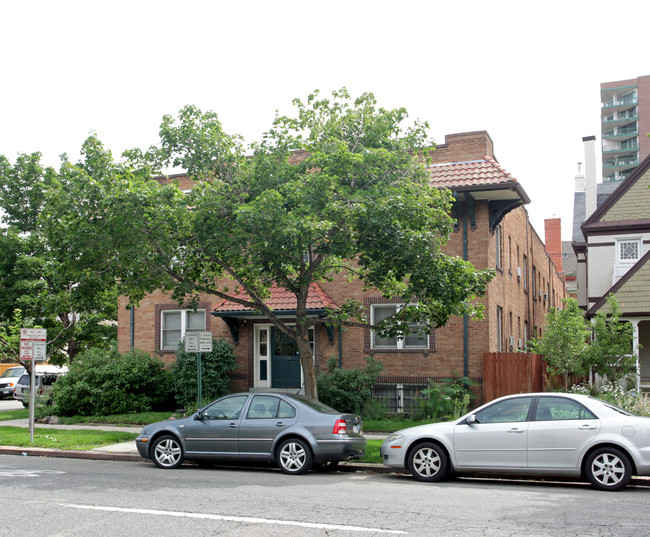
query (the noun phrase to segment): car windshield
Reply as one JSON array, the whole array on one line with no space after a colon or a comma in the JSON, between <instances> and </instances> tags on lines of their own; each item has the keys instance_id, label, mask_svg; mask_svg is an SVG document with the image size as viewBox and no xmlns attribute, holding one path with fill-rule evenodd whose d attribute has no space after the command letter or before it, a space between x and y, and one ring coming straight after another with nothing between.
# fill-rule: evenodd
<instances>
[{"instance_id":1,"label":"car windshield","mask_svg":"<svg viewBox=\"0 0 650 537\"><path fill-rule=\"evenodd\" d=\"M10 368L3 372L3 373L0 377L1 378L11 377L15 377L18 376L24 372L24 368Z\"/></svg>"},{"instance_id":2,"label":"car windshield","mask_svg":"<svg viewBox=\"0 0 650 537\"><path fill-rule=\"evenodd\" d=\"M332 408L319 402L304 396L298 395L290 395L290 397L308 406L314 410L321 413L340 414L339 412Z\"/></svg>"}]
</instances>

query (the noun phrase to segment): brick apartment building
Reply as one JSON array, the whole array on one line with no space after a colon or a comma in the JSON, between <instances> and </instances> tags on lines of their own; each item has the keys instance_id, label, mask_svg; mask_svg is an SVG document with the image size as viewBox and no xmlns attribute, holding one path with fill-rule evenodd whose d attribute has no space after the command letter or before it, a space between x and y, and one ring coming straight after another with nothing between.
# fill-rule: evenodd
<instances>
[{"instance_id":1,"label":"brick apartment building","mask_svg":"<svg viewBox=\"0 0 650 537\"><path fill-rule=\"evenodd\" d=\"M430 169L432 185L453 190L455 200L452 212L457 224L444 253L468 259L477 269L496 268L496 275L481 301L485 307L485 320L454 318L444 327L431 331L426 341L420 340L379 338L367 328L331 329L322 324L313 330L312 341L317 372L325 369L331 356L344 368L364 367L366 356L373 355L385 365L375 395L385 399L389 411L408 408L410 395L433 379L465 375L481 383L483 352L525 350L527 341L543 330L545 314L567 295L562 271L546 252L544 244L530 223L524 205L530 201L520 183L497 163L491 138L485 131L446 135L444 145L437 146ZM119 303L119 351L126 352L132 347L157 354L166 362L173 362L175 348L187 330L210 330L216 338L225 338L233 345L239 364L232 386L233 391L256 389L300 389L300 367L286 340L260 315L213 296L203 296L198 311L183 309L160 291L144 298L134 311L126 309L128 302L124 296ZM325 307L343 303L346 298L355 297L365 304L372 320L388 315L400 300L384 300L379 293L364 292L360 283L349 283L341 276L314 287L309 306L314 315ZM295 312L295 302L283 289L274 289L269 303L273 310L283 312L289 319ZM555 234L553 224L547 229L556 250L560 251L559 223ZM186 177L178 175L180 189L189 189L192 185ZM286 373L286 363L293 360L293 373Z\"/></svg>"}]
</instances>

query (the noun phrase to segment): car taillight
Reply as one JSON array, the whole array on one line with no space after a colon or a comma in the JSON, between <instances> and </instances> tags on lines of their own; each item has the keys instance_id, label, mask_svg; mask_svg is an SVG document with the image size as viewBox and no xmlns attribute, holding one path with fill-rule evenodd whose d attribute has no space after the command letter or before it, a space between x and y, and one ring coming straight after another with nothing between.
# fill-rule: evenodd
<instances>
[{"instance_id":1,"label":"car taillight","mask_svg":"<svg viewBox=\"0 0 650 537\"><path fill-rule=\"evenodd\" d=\"M347 434L347 428L345 420L341 419L338 419L335 423L333 430L333 434Z\"/></svg>"}]
</instances>

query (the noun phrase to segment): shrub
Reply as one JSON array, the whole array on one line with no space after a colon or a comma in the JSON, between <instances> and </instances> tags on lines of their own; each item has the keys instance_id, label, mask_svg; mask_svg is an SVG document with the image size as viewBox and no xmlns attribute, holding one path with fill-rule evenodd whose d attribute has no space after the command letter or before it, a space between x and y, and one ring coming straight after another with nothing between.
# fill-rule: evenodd
<instances>
[{"instance_id":1,"label":"shrub","mask_svg":"<svg viewBox=\"0 0 650 537\"><path fill-rule=\"evenodd\" d=\"M237 367L236 359L232 347L223 339L213 341L213 352L201 354L201 368L202 394L203 400L197 404L197 353L186 353L182 343L176 352L176 362L172 365L171 370L173 377L175 397L179 405L189 408L196 408L221 396L229 393L232 373Z\"/></svg>"},{"instance_id":2,"label":"shrub","mask_svg":"<svg viewBox=\"0 0 650 537\"><path fill-rule=\"evenodd\" d=\"M320 401L325 404L341 412L352 413L360 413L372 395L372 387L377 381L383 369L383 364L372 357L366 357L366 366L363 370L359 369L345 369L339 368L335 358L330 358L327 372L317 376L317 388Z\"/></svg>"},{"instance_id":3,"label":"shrub","mask_svg":"<svg viewBox=\"0 0 650 537\"><path fill-rule=\"evenodd\" d=\"M613 387L609 384L598 387L584 383L579 385L574 385L569 392L592 396L611 403L624 409L642 416L650 417L650 397L645 393L639 393L634 390L626 390L621 387Z\"/></svg>"},{"instance_id":4,"label":"shrub","mask_svg":"<svg viewBox=\"0 0 650 537\"><path fill-rule=\"evenodd\" d=\"M433 382L429 380L429 387L421 391L418 408L413 414L413 418L417 420L428 419L439 421L451 420L456 419L466 413L469 407L473 395L470 388L475 384L472 380L466 377L460 378L452 378L444 379L440 382Z\"/></svg>"},{"instance_id":5,"label":"shrub","mask_svg":"<svg viewBox=\"0 0 650 537\"><path fill-rule=\"evenodd\" d=\"M57 412L64 416L81 415L103 415L133 413L154 410L168 410L172 403L171 378L162 361L141 351L133 351L122 355L114 348L110 350L90 349L80 354L70 367L69 372L57 380L53 390L53 397L57 406Z\"/></svg>"}]
</instances>

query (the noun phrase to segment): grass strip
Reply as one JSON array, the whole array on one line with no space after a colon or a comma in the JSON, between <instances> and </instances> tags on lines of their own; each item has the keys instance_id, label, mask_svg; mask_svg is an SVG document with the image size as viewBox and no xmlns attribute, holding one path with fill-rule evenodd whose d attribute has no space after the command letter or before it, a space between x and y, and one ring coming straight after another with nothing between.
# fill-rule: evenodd
<instances>
[{"instance_id":1,"label":"grass strip","mask_svg":"<svg viewBox=\"0 0 650 537\"><path fill-rule=\"evenodd\" d=\"M84 430L47 429L35 427L34 434L34 442L30 443L30 433L28 428L8 426L1 426L0 431L0 445L8 446L50 448L68 450L87 450L107 445L131 441L137 437L137 433L132 433L116 431Z\"/></svg>"}]
</instances>

